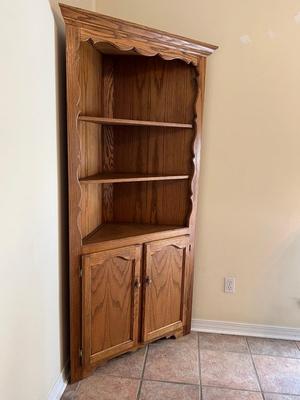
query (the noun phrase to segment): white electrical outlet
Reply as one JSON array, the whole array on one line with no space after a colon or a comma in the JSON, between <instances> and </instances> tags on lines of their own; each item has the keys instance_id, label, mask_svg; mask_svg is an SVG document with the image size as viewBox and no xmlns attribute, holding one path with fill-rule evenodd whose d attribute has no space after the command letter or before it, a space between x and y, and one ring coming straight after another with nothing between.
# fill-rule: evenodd
<instances>
[{"instance_id":1,"label":"white electrical outlet","mask_svg":"<svg viewBox=\"0 0 300 400\"><path fill-rule=\"evenodd\" d=\"M225 277L224 282L224 292L227 293L235 293L235 278L233 277Z\"/></svg>"}]
</instances>

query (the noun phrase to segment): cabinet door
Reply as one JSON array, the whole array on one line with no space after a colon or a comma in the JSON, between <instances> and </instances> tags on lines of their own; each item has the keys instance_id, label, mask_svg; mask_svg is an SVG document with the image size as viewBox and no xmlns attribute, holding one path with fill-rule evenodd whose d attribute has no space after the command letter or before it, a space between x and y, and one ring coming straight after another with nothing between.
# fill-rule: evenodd
<instances>
[{"instance_id":1,"label":"cabinet door","mask_svg":"<svg viewBox=\"0 0 300 400\"><path fill-rule=\"evenodd\" d=\"M83 327L83 359L85 368L91 367L101 361L126 351L136 346L138 339L140 299L141 253L141 246L131 246L83 256L83 288L82 293L83 299L82 303Z\"/></svg>"},{"instance_id":2,"label":"cabinet door","mask_svg":"<svg viewBox=\"0 0 300 400\"><path fill-rule=\"evenodd\" d=\"M145 244L145 254L146 252L144 271L144 293L143 316L143 340L148 341L183 328L186 316L186 292L185 288L186 274L188 270L189 240L187 235L182 237L156 241Z\"/></svg>"}]
</instances>

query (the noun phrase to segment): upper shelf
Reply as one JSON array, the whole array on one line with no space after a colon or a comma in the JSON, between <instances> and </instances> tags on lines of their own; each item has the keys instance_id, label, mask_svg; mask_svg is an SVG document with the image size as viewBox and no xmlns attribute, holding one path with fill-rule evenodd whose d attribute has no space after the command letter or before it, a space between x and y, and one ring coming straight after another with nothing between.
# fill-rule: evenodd
<instances>
[{"instance_id":1,"label":"upper shelf","mask_svg":"<svg viewBox=\"0 0 300 400\"><path fill-rule=\"evenodd\" d=\"M174 123L168 122L150 121L140 120L122 119L112 118L96 117L80 115L78 120L82 121L96 123L106 125L141 126L158 127L181 128L185 128L192 129L194 125L190 124Z\"/></svg>"},{"instance_id":2,"label":"upper shelf","mask_svg":"<svg viewBox=\"0 0 300 400\"><path fill-rule=\"evenodd\" d=\"M80 179L80 182L84 184L89 184L112 183L141 182L150 181L173 180L184 180L189 179L189 175L168 175L148 174L126 173L106 173L102 174L99 174Z\"/></svg>"}]
</instances>

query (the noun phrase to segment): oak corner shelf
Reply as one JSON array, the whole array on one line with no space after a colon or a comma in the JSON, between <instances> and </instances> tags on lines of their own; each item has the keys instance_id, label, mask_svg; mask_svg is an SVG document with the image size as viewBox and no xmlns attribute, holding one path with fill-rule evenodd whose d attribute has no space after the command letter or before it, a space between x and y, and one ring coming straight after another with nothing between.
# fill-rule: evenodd
<instances>
[{"instance_id":1,"label":"oak corner shelf","mask_svg":"<svg viewBox=\"0 0 300 400\"><path fill-rule=\"evenodd\" d=\"M84 178L80 179L81 184L98 184L119 183L144 182L156 181L179 180L184 180L189 179L189 175L170 175L148 174L121 173L109 173L105 174L98 174L94 175Z\"/></svg>"},{"instance_id":2,"label":"oak corner shelf","mask_svg":"<svg viewBox=\"0 0 300 400\"><path fill-rule=\"evenodd\" d=\"M109 125L114 126L112 125L129 126L143 126L154 127L177 128L193 129L193 124L178 123L172 122L155 121L149 120L150 121L145 120L125 119L99 117L89 116L81 115L77 118L81 121L89 122L104 125Z\"/></svg>"},{"instance_id":3,"label":"oak corner shelf","mask_svg":"<svg viewBox=\"0 0 300 400\"><path fill-rule=\"evenodd\" d=\"M60 4L66 27L67 95L69 216L70 340L70 366L72 383L90 375L101 363L163 337L186 335L191 329L195 227L198 186L206 63L207 57L216 50L216 46L96 13Z\"/></svg>"},{"instance_id":4,"label":"oak corner shelf","mask_svg":"<svg viewBox=\"0 0 300 400\"><path fill-rule=\"evenodd\" d=\"M145 237L145 236L154 234L179 230L188 230L188 228L183 226L171 225L146 224L130 223L106 223L108 224L103 224L99 227L91 234L84 238L82 242L83 246L96 245L105 242L130 238L141 236Z\"/></svg>"}]
</instances>

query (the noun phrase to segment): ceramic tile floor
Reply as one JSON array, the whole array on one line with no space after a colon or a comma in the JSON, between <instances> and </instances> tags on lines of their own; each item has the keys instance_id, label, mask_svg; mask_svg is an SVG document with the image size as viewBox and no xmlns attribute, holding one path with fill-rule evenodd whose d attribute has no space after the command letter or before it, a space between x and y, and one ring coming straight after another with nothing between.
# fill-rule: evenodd
<instances>
[{"instance_id":1,"label":"ceramic tile floor","mask_svg":"<svg viewBox=\"0 0 300 400\"><path fill-rule=\"evenodd\" d=\"M244 400L300 400L300 342L287 341L201 333L191 333L190 335L177 339L160 340L139 351L125 355L110 361L97 369L93 375L77 384L69 385L61 399L66 400Z\"/></svg>"}]
</instances>

